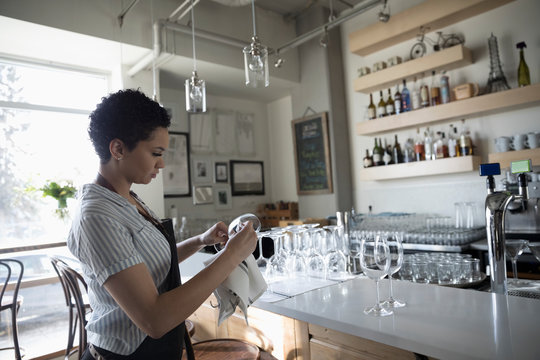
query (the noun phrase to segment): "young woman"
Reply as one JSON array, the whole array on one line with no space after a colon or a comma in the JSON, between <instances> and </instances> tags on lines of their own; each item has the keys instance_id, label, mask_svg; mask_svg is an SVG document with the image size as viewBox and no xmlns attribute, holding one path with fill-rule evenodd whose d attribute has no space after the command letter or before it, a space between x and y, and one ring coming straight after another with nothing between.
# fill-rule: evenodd
<instances>
[{"instance_id":1,"label":"young woman","mask_svg":"<svg viewBox=\"0 0 540 360\"><path fill-rule=\"evenodd\" d=\"M249 223L229 239L226 225L220 221L202 234L175 244L173 235L131 189L132 184L148 184L164 166L163 155L168 146L170 118L164 108L138 90L123 90L105 97L90 116L89 135L100 160L98 173L95 182L84 185L79 194L79 207L68 238L68 248L79 259L88 286L89 300L93 311L86 327L89 345L83 355L83 359L101 358L108 359L181 359L184 329L184 322L227 277L237 265L254 251L258 239ZM184 284L180 284L177 264L206 246L225 242L226 246L214 262Z\"/></svg>"}]
</instances>

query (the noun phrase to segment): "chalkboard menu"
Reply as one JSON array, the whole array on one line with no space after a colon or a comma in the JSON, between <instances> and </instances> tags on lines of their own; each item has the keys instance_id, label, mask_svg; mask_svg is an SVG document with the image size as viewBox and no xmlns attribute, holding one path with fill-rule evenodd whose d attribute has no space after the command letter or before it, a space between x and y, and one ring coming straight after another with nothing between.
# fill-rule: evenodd
<instances>
[{"instance_id":1,"label":"chalkboard menu","mask_svg":"<svg viewBox=\"0 0 540 360\"><path fill-rule=\"evenodd\" d=\"M297 190L299 195L333 193L331 170L330 155L328 137L328 122L326 113L321 113L312 116L294 120L292 122L292 127L295 155Z\"/></svg>"}]
</instances>

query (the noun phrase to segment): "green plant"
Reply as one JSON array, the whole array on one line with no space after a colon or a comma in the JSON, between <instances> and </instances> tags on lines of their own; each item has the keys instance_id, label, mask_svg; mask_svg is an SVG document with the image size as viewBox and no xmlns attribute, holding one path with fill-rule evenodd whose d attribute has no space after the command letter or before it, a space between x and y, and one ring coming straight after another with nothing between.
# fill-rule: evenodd
<instances>
[{"instance_id":1,"label":"green plant","mask_svg":"<svg viewBox=\"0 0 540 360\"><path fill-rule=\"evenodd\" d=\"M76 193L76 189L70 180L61 185L53 181L49 181L40 189L43 193L43 197L49 196L52 197L58 201L58 208L54 211L62 218L66 217L68 213L67 204L67 199L74 197Z\"/></svg>"}]
</instances>

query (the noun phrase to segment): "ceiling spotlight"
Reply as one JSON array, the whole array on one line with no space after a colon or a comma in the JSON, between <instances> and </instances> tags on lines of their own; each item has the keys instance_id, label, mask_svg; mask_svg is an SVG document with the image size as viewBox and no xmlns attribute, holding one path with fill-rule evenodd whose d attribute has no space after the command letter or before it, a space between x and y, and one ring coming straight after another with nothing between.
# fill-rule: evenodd
<instances>
[{"instance_id":1,"label":"ceiling spotlight","mask_svg":"<svg viewBox=\"0 0 540 360\"><path fill-rule=\"evenodd\" d=\"M387 10L387 0L385 0L384 3L383 8L378 14L378 20L384 23L388 22L390 17L389 9ZM387 11L385 12L386 9Z\"/></svg>"},{"instance_id":2,"label":"ceiling spotlight","mask_svg":"<svg viewBox=\"0 0 540 360\"><path fill-rule=\"evenodd\" d=\"M328 44L328 31L326 26L324 29L324 32L319 42L319 45L324 48L326 48Z\"/></svg>"},{"instance_id":3,"label":"ceiling spotlight","mask_svg":"<svg viewBox=\"0 0 540 360\"><path fill-rule=\"evenodd\" d=\"M274 63L274 67L276 68L280 68L283 64L286 61L283 58L279 57L278 57Z\"/></svg>"}]
</instances>

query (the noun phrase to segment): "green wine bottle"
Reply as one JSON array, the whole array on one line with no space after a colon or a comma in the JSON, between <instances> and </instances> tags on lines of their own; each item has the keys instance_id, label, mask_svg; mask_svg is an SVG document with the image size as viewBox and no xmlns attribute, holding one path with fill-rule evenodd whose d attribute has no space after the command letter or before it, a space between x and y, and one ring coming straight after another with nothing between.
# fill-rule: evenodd
<instances>
[{"instance_id":1,"label":"green wine bottle","mask_svg":"<svg viewBox=\"0 0 540 360\"><path fill-rule=\"evenodd\" d=\"M525 62L524 55L524 50L522 49L526 48L526 46L525 42L520 42L516 44L516 48L520 49L520 60L518 68L518 86L520 87L530 85L530 78L529 69L527 63Z\"/></svg>"}]
</instances>

